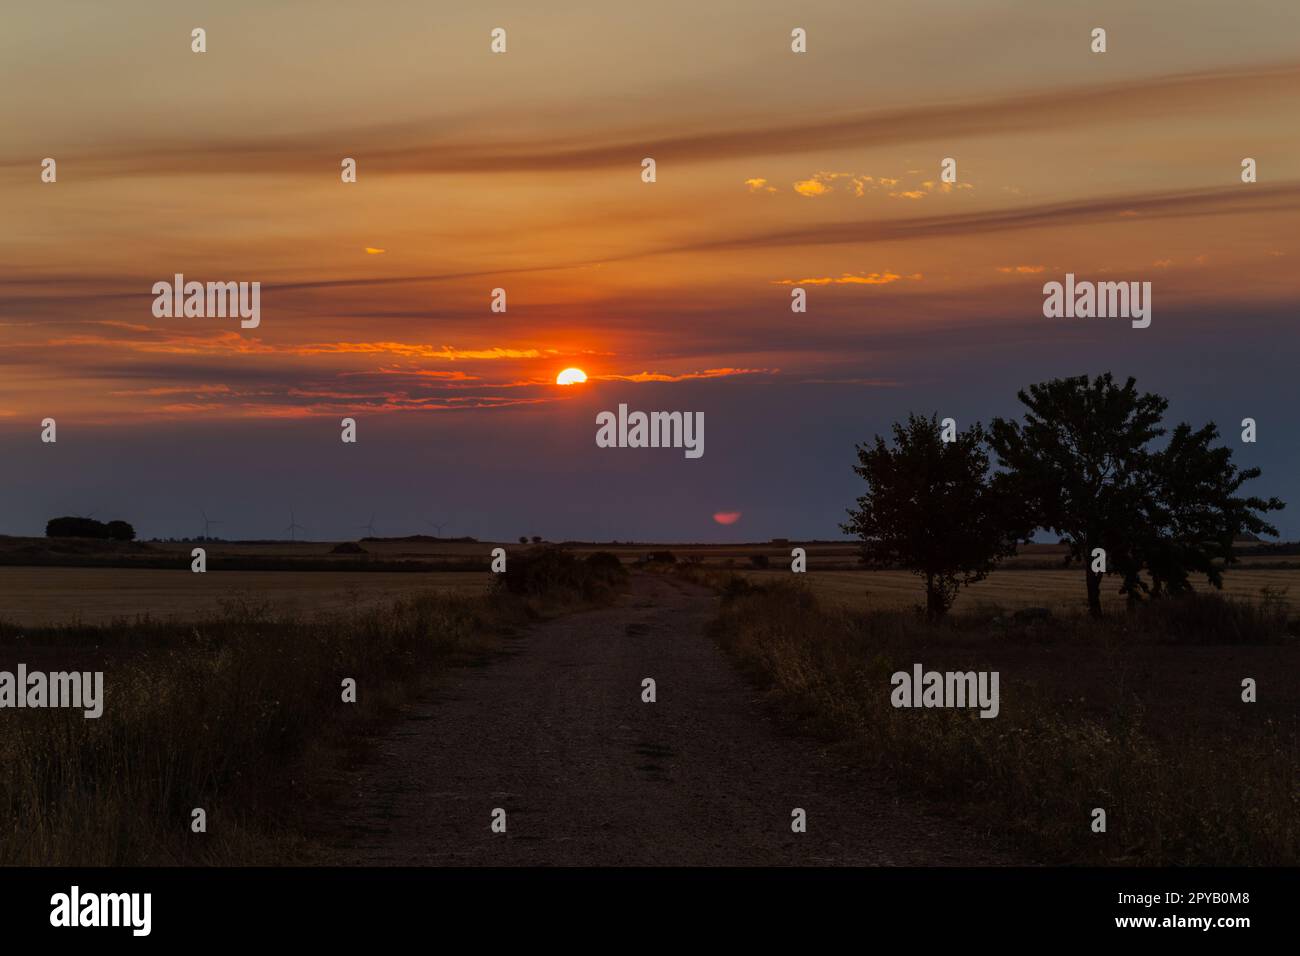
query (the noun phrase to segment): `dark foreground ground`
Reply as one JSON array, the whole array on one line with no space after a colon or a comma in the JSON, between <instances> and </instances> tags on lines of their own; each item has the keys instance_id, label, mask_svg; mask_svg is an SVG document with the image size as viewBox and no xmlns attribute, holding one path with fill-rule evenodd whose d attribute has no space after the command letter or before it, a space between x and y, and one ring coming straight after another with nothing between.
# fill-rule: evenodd
<instances>
[{"instance_id":1,"label":"dark foreground ground","mask_svg":"<svg viewBox=\"0 0 1300 956\"><path fill-rule=\"evenodd\" d=\"M452 671L433 693L409 708L398 726L376 742L376 756L338 781L341 796L313 822L317 839L329 848L322 862L379 865L957 865L1016 862L968 828L922 811L889 783L843 763L816 741L784 731L703 630L716 609L711 592L671 579L637 573L630 592L614 606L540 624L509 644L496 660ZM791 812L797 807L807 811L807 833L791 832ZM642 679L657 682L657 703L642 703ZM491 832L493 808L506 810L506 833Z\"/></svg>"}]
</instances>

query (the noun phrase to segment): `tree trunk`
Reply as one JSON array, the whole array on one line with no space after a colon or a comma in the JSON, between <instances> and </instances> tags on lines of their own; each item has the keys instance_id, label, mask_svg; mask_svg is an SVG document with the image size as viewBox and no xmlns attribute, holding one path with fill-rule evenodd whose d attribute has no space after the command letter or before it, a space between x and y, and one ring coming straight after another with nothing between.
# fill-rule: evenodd
<instances>
[{"instance_id":1,"label":"tree trunk","mask_svg":"<svg viewBox=\"0 0 1300 956\"><path fill-rule=\"evenodd\" d=\"M942 617L944 610L939 596L935 590L933 573L927 573L926 580L926 590L927 616L930 621L935 621Z\"/></svg>"},{"instance_id":2,"label":"tree trunk","mask_svg":"<svg viewBox=\"0 0 1300 956\"><path fill-rule=\"evenodd\" d=\"M1085 564L1089 614L1094 617L1100 617L1102 613L1100 599L1100 588L1102 575L1093 571L1091 562Z\"/></svg>"}]
</instances>

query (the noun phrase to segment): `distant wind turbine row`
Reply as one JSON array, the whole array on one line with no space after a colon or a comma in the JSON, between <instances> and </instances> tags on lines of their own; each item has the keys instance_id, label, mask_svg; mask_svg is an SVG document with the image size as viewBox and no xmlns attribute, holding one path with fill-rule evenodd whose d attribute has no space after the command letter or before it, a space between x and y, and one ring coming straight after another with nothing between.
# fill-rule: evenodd
<instances>
[{"instance_id":1,"label":"distant wind turbine row","mask_svg":"<svg viewBox=\"0 0 1300 956\"><path fill-rule=\"evenodd\" d=\"M289 535L289 541L296 541L298 533L307 531L305 527L296 521L295 509L291 507L290 512L290 522L280 533ZM204 508L200 507L203 523L202 539L212 539L212 527L225 523L221 519L211 519ZM377 537L378 533L375 524L376 515L373 511L367 523L357 526L359 530L364 531L368 537ZM425 524L434 529L437 537L441 537L443 528L448 526L449 522L425 519ZM76 514L77 517L93 517L93 511L86 515Z\"/></svg>"}]
</instances>

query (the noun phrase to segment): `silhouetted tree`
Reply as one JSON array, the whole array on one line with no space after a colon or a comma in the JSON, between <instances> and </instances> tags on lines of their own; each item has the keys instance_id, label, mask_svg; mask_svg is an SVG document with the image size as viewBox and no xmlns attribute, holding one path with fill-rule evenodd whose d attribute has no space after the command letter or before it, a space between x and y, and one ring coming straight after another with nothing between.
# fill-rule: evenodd
<instances>
[{"instance_id":1,"label":"silhouetted tree","mask_svg":"<svg viewBox=\"0 0 1300 956\"><path fill-rule=\"evenodd\" d=\"M1218 437L1217 427L1212 422L1195 431L1185 422L1174 429L1168 446L1152 456L1152 489L1148 500L1139 549L1152 581L1149 588L1140 578L1125 584L1131 595L1138 590L1157 596L1191 591L1190 574L1200 573L1216 588L1222 587L1223 569L1237 561L1232 542L1241 534L1277 534L1277 529L1258 514L1281 509L1286 505L1277 498L1239 497L1236 493L1245 482L1259 476L1260 468L1237 469L1231 462L1232 451L1226 447L1210 447Z\"/></svg>"},{"instance_id":2,"label":"silhouetted tree","mask_svg":"<svg viewBox=\"0 0 1300 956\"><path fill-rule=\"evenodd\" d=\"M1131 377L1120 387L1108 372L1091 380L1086 376L1051 380L1020 391L1018 397L1028 410L1023 423L996 419L991 423L991 443L1006 473L1005 483L1023 503L1026 519L1058 535L1084 567L1089 613L1099 617L1102 573L1094 569L1094 549L1105 551L1105 572L1121 577L1121 591L1134 600L1140 593L1186 590L1190 572L1203 572L1216 587L1221 582L1216 560L1231 560L1231 539L1241 530L1274 530L1253 512L1283 507L1280 501L1234 497L1241 484L1259 474L1258 468L1239 472L1230 462L1231 450L1209 448L1218 431L1211 424L1194 433L1188 425L1179 425L1165 450L1152 451L1149 444L1166 433L1161 423L1168 404L1163 397L1138 391ZM1144 568L1152 575L1152 588L1141 579Z\"/></svg>"},{"instance_id":3,"label":"silhouetted tree","mask_svg":"<svg viewBox=\"0 0 1300 956\"><path fill-rule=\"evenodd\" d=\"M46 527L46 537L55 537L107 538L107 526L98 520L76 516L64 516L48 520Z\"/></svg>"},{"instance_id":4,"label":"silhouetted tree","mask_svg":"<svg viewBox=\"0 0 1300 956\"><path fill-rule=\"evenodd\" d=\"M135 539L136 533L132 525L127 522L119 520L115 520L107 523L106 527L107 535L110 539L120 541L130 541Z\"/></svg>"},{"instance_id":5,"label":"silhouetted tree","mask_svg":"<svg viewBox=\"0 0 1300 956\"><path fill-rule=\"evenodd\" d=\"M1101 573L1094 571L1093 551L1099 547L1105 550L1107 569L1123 575L1127 581L1137 574L1132 531L1140 520L1151 464L1147 443L1165 433L1160 423L1168 402L1159 396L1139 393L1132 378L1118 387L1109 372L1091 381L1085 376L1051 380L1018 391L1018 398L1028 409L1024 423L995 419L991 424L991 443L1033 522L1063 538L1070 550L1069 557L1083 562L1090 614L1100 615Z\"/></svg>"},{"instance_id":6,"label":"silhouetted tree","mask_svg":"<svg viewBox=\"0 0 1300 956\"><path fill-rule=\"evenodd\" d=\"M990 477L986 433L978 422L945 444L937 417L925 418L910 414L906 424L894 423L892 449L879 434L872 444L857 445L859 463L853 470L868 483L868 492L859 498L842 529L863 539L863 562L872 567L902 566L925 579L927 615L939 619L950 607L960 587L983 579L1000 558L1014 553L1017 542L1032 530L1016 517L1000 481Z\"/></svg>"}]
</instances>

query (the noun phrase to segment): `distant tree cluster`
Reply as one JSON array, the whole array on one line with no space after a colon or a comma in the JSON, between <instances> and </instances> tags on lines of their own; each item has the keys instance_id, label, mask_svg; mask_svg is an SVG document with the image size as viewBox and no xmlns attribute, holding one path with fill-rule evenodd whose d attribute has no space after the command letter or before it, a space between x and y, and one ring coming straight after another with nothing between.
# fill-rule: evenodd
<instances>
[{"instance_id":1,"label":"distant tree cluster","mask_svg":"<svg viewBox=\"0 0 1300 956\"><path fill-rule=\"evenodd\" d=\"M118 520L103 522L94 519L75 516L65 516L52 519L47 522L45 535L52 538L67 538L71 537L123 541L135 540L136 533L132 525L124 521Z\"/></svg>"},{"instance_id":2,"label":"distant tree cluster","mask_svg":"<svg viewBox=\"0 0 1300 956\"><path fill-rule=\"evenodd\" d=\"M987 433L977 422L964 432L944 436L936 418L913 417L893 428L893 448L877 435L874 444L859 446L857 472L869 485L843 529L863 539L863 557L868 566L903 566L925 578L928 614L937 618L947 611L961 586L978 581L1039 527L1057 535L1072 559L1083 563L1090 614L1101 615L1101 580L1107 573L1120 577L1120 590L1131 602L1189 591L1193 574L1220 588L1224 569L1236 561L1232 542L1241 535L1278 532L1261 515L1285 507L1279 499L1237 495L1243 484L1261 474L1258 468L1237 469L1227 447L1213 447L1219 433L1213 422L1195 430L1184 422L1168 433L1161 422L1169 402L1160 396L1138 392L1132 377L1121 387L1108 373L1091 380L1086 376L1052 380L1017 393L1027 410L1023 422L994 419ZM1170 437L1162 448L1152 444L1167 433ZM990 470L990 451L997 456L997 470Z\"/></svg>"}]
</instances>

